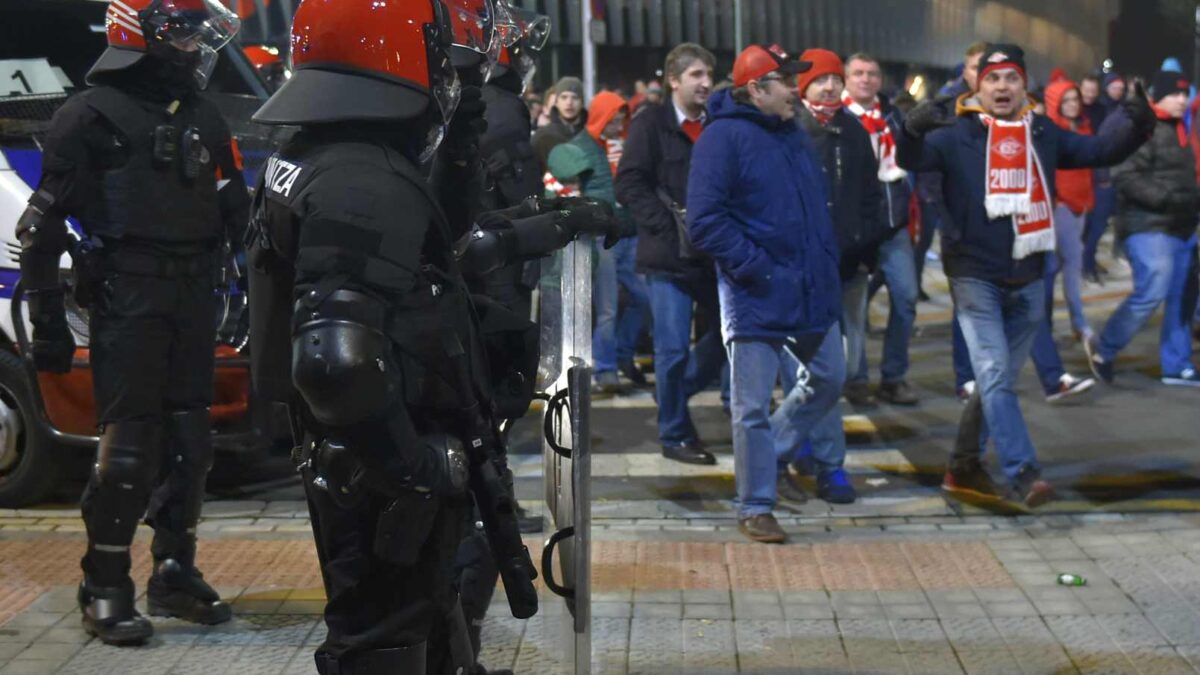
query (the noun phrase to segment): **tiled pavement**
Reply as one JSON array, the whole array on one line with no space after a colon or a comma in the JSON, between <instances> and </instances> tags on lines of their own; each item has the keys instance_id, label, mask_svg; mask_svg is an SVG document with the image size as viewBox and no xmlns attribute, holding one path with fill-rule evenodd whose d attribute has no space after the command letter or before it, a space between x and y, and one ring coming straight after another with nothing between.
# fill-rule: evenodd
<instances>
[{"instance_id":1,"label":"tiled pavement","mask_svg":"<svg viewBox=\"0 0 1200 675\"><path fill-rule=\"evenodd\" d=\"M793 543L776 547L745 543L727 518L704 525L636 520L620 525L599 524L593 559L594 589L593 672L600 673L1148 673L1192 672L1200 663L1200 515L1097 516L784 518ZM120 650L89 641L80 629L72 589L84 543L65 511L0 515L0 673L312 673L311 652L322 637L319 573L298 504L220 504L230 515L206 519L200 559L207 576L236 606L233 624L212 628L156 620L157 634L150 646ZM552 605L527 623L508 617L501 592L485 627L486 663L526 673L556 673L554 636L563 623L561 606ZM143 532L135 549L135 577L144 580L149 567ZM1057 586L1058 572L1082 573L1089 581L1082 589ZM246 526L238 516L257 510L258 520Z\"/></svg>"}]
</instances>

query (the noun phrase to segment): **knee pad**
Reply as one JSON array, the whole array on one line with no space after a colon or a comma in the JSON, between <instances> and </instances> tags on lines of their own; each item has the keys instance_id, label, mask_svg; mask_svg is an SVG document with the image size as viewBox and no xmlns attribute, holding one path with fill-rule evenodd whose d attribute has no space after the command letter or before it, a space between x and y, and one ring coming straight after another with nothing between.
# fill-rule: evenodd
<instances>
[{"instance_id":1,"label":"knee pad","mask_svg":"<svg viewBox=\"0 0 1200 675\"><path fill-rule=\"evenodd\" d=\"M214 453L212 444L210 412L207 408L171 412L167 418L167 453L168 461L203 481L213 464Z\"/></svg>"},{"instance_id":2,"label":"knee pad","mask_svg":"<svg viewBox=\"0 0 1200 675\"><path fill-rule=\"evenodd\" d=\"M157 466L156 459L161 450L162 428L158 420L130 420L107 423L100 440L98 458L82 502L83 514L89 525L89 531L96 535L106 532L120 533L133 531L138 521L145 511L150 492L150 486L156 474Z\"/></svg>"}]
</instances>

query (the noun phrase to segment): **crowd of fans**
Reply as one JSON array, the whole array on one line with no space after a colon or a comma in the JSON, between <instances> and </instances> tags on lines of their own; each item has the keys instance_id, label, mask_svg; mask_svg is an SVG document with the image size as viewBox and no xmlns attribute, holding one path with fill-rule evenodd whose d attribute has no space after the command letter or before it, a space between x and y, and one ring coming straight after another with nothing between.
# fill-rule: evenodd
<instances>
[{"instance_id":1,"label":"crowd of fans","mask_svg":"<svg viewBox=\"0 0 1200 675\"><path fill-rule=\"evenodd\" d=\"M907 379L909 355L926 260L941 259L954 304L953 339L955 386L965 409L942 489L964 500L1040 505L1053 498L1019 408L1015 381L1030 357L1050 404L1077 396L1117 376L1118 356L1162 304L1161 378L1164 385L1200 386L1191 354L1194 329L1200 324L1196 242L1200 104L1177 62L1169 60L1148 87L1113 73L1084 74L1076 83L1058 68L1036 89L1019 46L981 43L969 46L955 78L920 104L904 91L889 99L881 61L865 51L842 57L825 49L810 49L795 57L776 46L752 45L738 55L732 73L718 83L713 54L698 44L682 43L668 54L660 81L636 82L631 97L605 90L586 103L581 80L566 76L543 94L526 93L548 192L584 195L611 203L626 224L626 237L610 249L598 249L594 285L594 387L600 393L620 395L648 383L636 356L650 338L662 455L689 464L714 464L688 413L689 398L718 385L732 425L739 523L745 536L768 543L785 539L771 511L808 499L801 478L815 478L817 497L838 504L858 499L843 467L846 448L839 399L852 406L920 404ZM1101 238L1114 226L1114 250L1132 269L1133 291L1105 323L1093 327L1083 309L1083 284L1103 284L1110 272L1096 260ZM1066 372L1051 326L1055 284L1060 276L1072 330L1093 374ZM871 386L867 342L869 299L886 286L889 304L876 388ZM997 453L1006 483L997 486L980 459L990 440Z\"/></svg>"}]
</instances>

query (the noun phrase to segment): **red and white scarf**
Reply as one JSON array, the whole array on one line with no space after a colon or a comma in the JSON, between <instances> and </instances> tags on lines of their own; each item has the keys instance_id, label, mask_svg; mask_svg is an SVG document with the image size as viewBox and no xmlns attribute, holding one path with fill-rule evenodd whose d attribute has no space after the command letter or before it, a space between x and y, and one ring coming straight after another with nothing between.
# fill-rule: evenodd
<instances>
[{"instance_id":1,"label":"red and white scarf","mask_svg":"<svg viewBox=\"0 0 1200 675\"><path fill-rule=\"evenodd\" d=\"M1045 174L1032 143L1031 129L1032 115L1026 114L1020 121L1007 122L982 113L978 117L988 130L986 170L985 175L985 205L988 217L993 219L1011 215L1015 234L1012 255L1017 261L1035 253L1055 250L1055 240L1052 203L1046 187Z\"/></svg>"},{"instance_id":2,"label":"red and white scarf","mask_svg":"<svg viewBox=\"0 0 1200 675\"><path fill-rule=\"evenodd\" d=\"M890 126L883 114L881 105L877 99L870 109L854 101L849 92L844 91L842 97L842 105L861 122L869 133L876 156L879 162L878 179L889 183L906 178L907 172L898 166L896 158L896 144Z\"/></svg>"},{"instance_id":3,"label":"red and white scarf","mask_svg":"<svg viewBox=\"0 0 1200 675\"><path fill-rule=\"evenodd\" d=\"M544 175L543 180L544 186L548 193L564 198L575 197L581 196L579 190L565 186L551 173L548 170Z\"/></svg>"},{"instance_id":4,"label":"red and white scarf","mask_svg":"<svg viewBox=\"0 0 1200 675\"><path fill-rule=\"evenodd\" d=\"M820 125L828 125L841 106L840 104L814 103L803 98L803 103L807 109L811 112Z\"/></svg>"}]
</instances>

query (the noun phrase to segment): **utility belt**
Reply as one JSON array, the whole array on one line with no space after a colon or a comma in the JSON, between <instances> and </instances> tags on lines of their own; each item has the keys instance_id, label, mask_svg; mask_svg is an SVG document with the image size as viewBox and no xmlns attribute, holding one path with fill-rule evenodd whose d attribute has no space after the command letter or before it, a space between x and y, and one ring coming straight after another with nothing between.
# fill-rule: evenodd
<instances>
[{"instance_id":1,"label":"utility belt","mask_svg":"<svg viewBox=\"0 0 1200 675\"><path fill-rule=\"evenodd\" d=\"M221 272L221 256L218 250L212 249L189 253L172 254L119 243L105 244L97 239L83 239L77 243L70 252L73 261L74 283L73 292L78 305L87 309L93 305L105 280L114 273L165 279L193 278L208 276L216 283Z\"/></svg>"},{"instance_id":2,"label":"utility belt","mask_svg":"<svg viewBox=\"0 0 1200 675\"><path fill-rule=\"evenodd\" d=\"M101 265L105 272L164 278L195 277L210 275L215 277L219 269L219 255L215 252L207 252L187 257L128 250L121 250L102 256Z\"/></svg>"}]
</instances>

